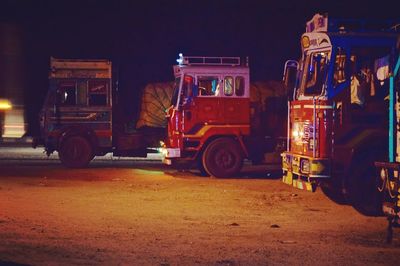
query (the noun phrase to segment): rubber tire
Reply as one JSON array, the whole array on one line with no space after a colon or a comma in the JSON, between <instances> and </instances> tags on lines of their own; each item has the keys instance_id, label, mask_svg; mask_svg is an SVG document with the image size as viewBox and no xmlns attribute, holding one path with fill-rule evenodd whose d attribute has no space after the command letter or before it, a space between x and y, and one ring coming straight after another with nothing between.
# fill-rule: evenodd
<instances>
[{"instance_id":1,"label":"rubber tire","mask_svg":"<svg viewBox=\"0 0 400 266\"><path fill-rule=\"evenodd\" d=\"M220 138L211 142L206 148L203 153L202 159L202 163L206 172L211 176L218 178L224 178L236 176L240 171L243 165L243 154L240 147L237 142L232 139L228 138Z\"/></svg>"},{"instance_id":2,"label":"rubber tire","mask_svg":"<svg viewBox=\"0 0 400 266\"><path fill-rule=\"evenodd\" d=\"M345 194L344 194L342 190L342 186L338 184L331 182L327 181L327 182L320 185L322 192L331 200L338 204L343 205L349 204L348 196L347 198Z\"/></svg>"},{"instance_id":3,"label":"rubber tire","mask_svg":"<svg viewBox=\"0 0 400 266\"><path fill-rule=\"evenodd\" d=\"M380 160L372 155L365 154L356 158L356 162L353 168L350 173L348 186L349 194L349 200L354 208L359 212L364 215L369 216L378 216L382 215L382 193L379 193L377 188L379 180L379 178L376 173L376 170L374 165L374 161Z\"/></svg>"},{"instance_id":4,"label":"rubber tire","mask_svg":"<svg viewBox=\"0 0 400 266\"><path fill-rule=\"evenodd\" d=\"M210 176L208 172L206 170L203 164L202 160L203 154L197 159L197 169L199 170L200 174L200 176L204 177L208 177Z\"/></svg>"},{"instance_id":5,"label":"rubber tire","mask_svg":"<svg viewBox=\"0 0 400 266\"><path fill-rule=\"evenodd\" d=\"M61 163L65 166L71 168L83 168L87 166L94 157L93 149L90 143L86 138L79 136L71 136L64 140L61 144L61 146L58 152Z\"/></svg>"}]
</instances>

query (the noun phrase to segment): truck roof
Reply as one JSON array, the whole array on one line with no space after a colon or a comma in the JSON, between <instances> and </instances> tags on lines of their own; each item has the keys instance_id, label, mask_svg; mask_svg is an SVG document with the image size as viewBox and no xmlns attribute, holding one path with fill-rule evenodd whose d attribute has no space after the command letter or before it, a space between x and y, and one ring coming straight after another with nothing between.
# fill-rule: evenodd
<instances>
[{"instance_id":1,"label":"truck roof","mask_svg":"<svg viewBox=\"0 0 400 266\"><path fill-rule=\"evenodd\" d=\"M179 58L177 59L178 65L174 65L174 74L178 75L182 73L205 74L245 74L249 74L249 69L247 59L245 64L242 64L240 57L215 57L193 56L184 56L181 54L179 54Z\"/></svg>"},{"instance_id":2,"label":"truck roof","mask_svg":"<svg viewBox=\"0 0 400 266\"><path fill-rule=\"evenodd\" d=\"M343 49L343 47L359 45L362 46L390 46L395 47L396 43L400 41L400 34L391 32L307 32L302 34L301 41L302 48L305 50L319 50L331 47L331 46L340 45Z\"/></svg>"},{"instance_id":3,"label":"truck roof","mask_svg":"<svg viewBox=\"0 0 400 266\"><path fill-rule=\"evenodd\" d=\"M394 33L400 33L400 19L393 20L386 19L384 20L360 19L352 19L332 18L328 18L328 14L318 14L318 13L313 16L313 18L306 23L306 32L322 32L331 33L335 32L340 33L354 32L363 33L375 33L379 32Z\"/></svg>"},{"instance_id":4,"label":"truck roof","mask_svg":"<svg viewBox=\"0 0 400 266\"><path fill-rule=\"evenodd\" d=\"M50 62L50 69L49 78L111 78L112 64L110 60L102 59L59 59L51 57Z\"/></svg>"}]
</instances>

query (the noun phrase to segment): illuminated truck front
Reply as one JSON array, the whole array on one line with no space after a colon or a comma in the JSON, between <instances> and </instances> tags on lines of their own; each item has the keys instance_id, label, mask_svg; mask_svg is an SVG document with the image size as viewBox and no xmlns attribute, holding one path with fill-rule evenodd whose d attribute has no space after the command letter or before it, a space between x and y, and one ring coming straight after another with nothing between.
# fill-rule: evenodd
<instances>
[{"instance_id":1,"label":"illuminated truck front","mask_svg":"<svg viewBox=\"0 0 400 266\"><path fill-rule=\"evenodd\" d=\"M303 57L300 63L298 78L298 87L296 90L294 100L290 102L289 106L288 125L288 150L282 154L283 158L283 169L284 173L283 180L286 183L301 189L314 190L320 178L330 178L330 158L332 147L331 139L332 131L332 120L333 110L332 103L327 100L326 86L327 82L331 59L331 48L329 44L329 40L325 34L309 34L302 37Z\"/></svg>"},{"instance_id":2,"label":"illuminated truck front","mask_svg":"<svg viewBox=\"0 0 400 266\"><path fill-rule=\"evenodd\" d=\"M174 93L172 98L171 105L166 111L167 125L167 139L165 145L167 148L164 147L162 151L165 164L171 164L171 158L178 158L181 156L182 142L182 126L181 121L182 117L182 113L179 109L180 104L178 103L182 100L181 89L183 79L176 72L176 76L174 88Z\"/></svg>"},{"instance_id":3,"label":"illuminated truck front","mask_svg":"<svg viewBox=\"0 0 400 266\"><path fill-rule=\"evenodd\" d=\"M247 64L242 64L239 57L210 57L182 56L177 60L179 64L174 66L174 72L177 83L172 106L167 110L168 126L168 138L163 151L165 157L164 162L168 164L183 163L192 165L196 164L202 174L217 177L229 177L238 174L243 164L243 159L249 155L244 138L250 135L250 116L249 69Z\"/></svg>"}]
</instances>

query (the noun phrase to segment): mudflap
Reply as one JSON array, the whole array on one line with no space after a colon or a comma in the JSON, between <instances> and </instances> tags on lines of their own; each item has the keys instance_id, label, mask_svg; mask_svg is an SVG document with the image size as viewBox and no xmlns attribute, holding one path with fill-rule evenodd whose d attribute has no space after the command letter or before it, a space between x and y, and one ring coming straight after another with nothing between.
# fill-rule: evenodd
<instances>
[{"instance_id":1,"label":"mudflap","mask_svg":"<svg viewBox=\"0 0 400 266\"><path fill-rule=\"evenodd\" d=\"M291 172L287 171L287 172L283 174L282 181L284 183L292 186L298 189L305 190L311 192L315 192L318 185L318 182L315 180L310 180L309 178L306 180L304 180L299 177Z\"/></svg>"},{"instance_id":2,"label":"mudflap","mask_svg":"<svg viewBox=\"0 0 400 266\"><path fill-rule=\"evenodd\" d=\"M400 212L395 209L398 209L400 206L396 206L392 203L386 202L384 202L382 208L383 213L389 218L393 219L393 225L397 227L399 227L400 225Z\"/></svg>"},{"instance_id":3,"label":"mudflap","mask_svg":"<svg viewBox=\"0 0 400 266\"><path fill-rule=\"evenodd\" d=\"M397 206L391 203L385 202L384 201L382 208L383 211L387 218L388 223L387 230L386 242L388 243L392 243L393 235L393 228L400 228L400 213L398 210L399 206Z\"/></svg>"}]
</instances>

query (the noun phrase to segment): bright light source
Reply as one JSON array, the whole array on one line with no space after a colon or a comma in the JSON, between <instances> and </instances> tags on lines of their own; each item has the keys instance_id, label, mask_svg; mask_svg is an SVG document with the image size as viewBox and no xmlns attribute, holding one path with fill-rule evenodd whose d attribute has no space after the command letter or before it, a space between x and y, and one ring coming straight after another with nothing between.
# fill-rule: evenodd
<instances>
[{"instance_id":1,"label":"bright light source","mask_svg":"<svg viewBox=\"0 0 400 266\"><path fill-rule=\"evenodd\" d=\"M387 176L386 172L384 168L382 168L380 172L380 176L383 181L386 180Z\"/></svg>"},{"instance_id":2,"label":"bright light source","mask_svg":"<svg viewBox=\"0 0 400 266\"><path fill-rule=\"evenodd\" d=\"M23 129L24 127L24 125L4 125L4 128L17 129Z\"/></svg>"},{"instance_id":3,"label":"bright light source","mask_svg":"<svg viewBox=\"0 0 400 266\"><path fill-rule=\"evenodd\" d=\"M25 131L26 128L24 116L24 111L23 107L16 105L11 109L6 111L2 122L3 123L3 127L2 138L20 138L25 134L26 130Z\"/></svg>"},{"instance_id":4,"label":"bright light source","mask_svg":"<svg viewBox=\"0 0 400 266\"><path fill-rule=\"evenodd\" d=\"M12 108L12 105L10 101L5 99L0 99L0 110L8 110Z\"/></svg>"},{"instance_id":5,"label":"bright light source","mask_svg":"<svg viewBox=\"0 0 400 266\"><path fill-rule=\"evenodd\" d=\"M183 54L181 53L179 53L179 58L177 59L176 60L179 65L182 65L183 63Z\"/></svg>"},{"instance_id":6,"label":"bright light source","mask_svg":"<svg viewBox=\"0 0 400 266\"><path fill-rule=\"evenodd\" d=\"M161 148L162 147L166 147L165 143L163 142L165 141L161 141L159 143Z\"/></svg>"}]
</instances>

